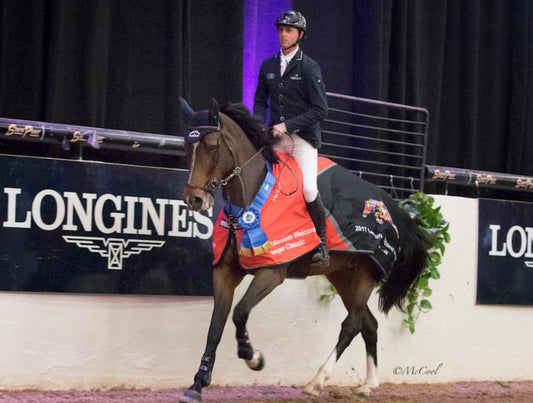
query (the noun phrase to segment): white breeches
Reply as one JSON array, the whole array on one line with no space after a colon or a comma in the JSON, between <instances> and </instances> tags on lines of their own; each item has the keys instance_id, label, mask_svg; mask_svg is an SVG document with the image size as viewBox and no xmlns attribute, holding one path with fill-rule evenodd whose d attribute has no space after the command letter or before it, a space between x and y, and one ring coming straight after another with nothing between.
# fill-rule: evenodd
<instances>
[{"instance_id":1,"label":"white breeches","mask_svg":"<svg viewBox=\"0 0 533 403\"><path fill-rule=\"evenodd\" d=\"M317 162L318 152L311 144L296 134L290 136L285 134L274 144L274 149L293 156L301 169L303 176L303 189L305 201L309 203L315 200L318 194L317 179Z\"/></svg>"}]
</instances>

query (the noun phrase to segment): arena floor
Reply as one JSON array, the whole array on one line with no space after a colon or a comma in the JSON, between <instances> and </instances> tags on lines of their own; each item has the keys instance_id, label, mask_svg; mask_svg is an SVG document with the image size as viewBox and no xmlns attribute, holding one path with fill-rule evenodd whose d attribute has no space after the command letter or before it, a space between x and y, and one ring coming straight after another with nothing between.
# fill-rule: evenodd
<instances>
[{"instance_id":1,"label":"arena floor","mask_svg":"<svg viewBox=\"0 0 533 403\"><path fill-rule=\"evenodd\" d=\"M518 382L463 382L443 384L384 384L368 398L357 395L353 388L328 386L320 398L303 394L299 387L277 386L225 387L215 386L205 389L203 393L203 402L235 402L258 403L274 402L293 403L312 403L383 402L430 402L435 403L464 401L473 402L531 402L533 398L533 381L522 381ZM69 403L105 403L109 402L124 403L177 403L182 390L120 390L96 391L0 391L0 403Z\"/></svg>"}]
</instances>

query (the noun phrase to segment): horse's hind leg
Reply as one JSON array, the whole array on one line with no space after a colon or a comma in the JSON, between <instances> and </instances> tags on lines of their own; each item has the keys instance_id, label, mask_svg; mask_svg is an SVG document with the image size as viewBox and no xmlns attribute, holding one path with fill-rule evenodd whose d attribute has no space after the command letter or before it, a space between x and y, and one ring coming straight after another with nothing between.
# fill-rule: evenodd
<instances>
[{"instance_id":1,"label":"horse's hind leg","mask_svg":"<svg viewBox=\"0 0 533 403\"><path fill-rule=\"evenodd\" d=\"M379 386L379 382L377 374L377 333L378 323L367 305L366 311L363 317L363 324L361 332L365 343L366 353L367 353L366 378L364 384L358 388L358 392L368 396L371 391Z\"/></svg>"},{"instance_id":2,"label":"horse's hind leg","mask_svg":"<svg viewBox=\"0 0 533 403\"><path fill-rule=\"evenodd\" d=\"M337 344L334 349L325 362L319 369L314 378L304 387L304 391L309 394L318 395L322 392L325 381L328 380L335 365L344 351L349 345L355 336L362 331L369 337L369 342L368 346L372 347L371 335L372 335L371 326L366 326L371 324L369 313L367 306L367 302L374 288L376 280L376 275L375 270L371 261L365 258L360 258L356 260L356 265L351 265L335 272L327 274L327 277L336 288L344 303L349 313L342 324Z\"/></svg>"},{"instance_id":3,"label":"horse's hind leg","mask_svg":"<svg viewBox=\"0 0 533 403\"><path fill-rule=\"evenodd\" d=\"M264 369L264 358L261 352L252 348L246 328L246 325L250 312L260 301L274 290L279 285L283 282L286 276L286 265L275 269L268 268L258 270L244 296L234 308L233 316L233 320L236 326L236 336L238 344L238 357L244 359L249 368L258 371Z\"/></svg>"},{"instance_id":4,"label":"horse's hind leg","mask_svg":"<svg viewBox=\"0 0 533 403\"><path fill-rule=\"evenodd\" d=\"M180 402L185 403L201 401L201 393L202 387L208 386L211 381L211 375L214 364L216 350L220 341L232 304L235 289L244 276L245 273L236 268L230 258L232 254L228 251L224 257L222 262L215 266L213 273L214 305L211 321L208 333L206 348L199 368L194 378L194 383L185 392L180 398Z\"/></svg>"}]
</instances>

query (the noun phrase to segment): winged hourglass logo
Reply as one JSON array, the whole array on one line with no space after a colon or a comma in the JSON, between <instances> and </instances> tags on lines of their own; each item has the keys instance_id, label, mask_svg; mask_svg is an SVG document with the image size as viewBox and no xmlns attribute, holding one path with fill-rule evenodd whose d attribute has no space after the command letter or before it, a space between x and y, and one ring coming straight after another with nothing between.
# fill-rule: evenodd
<instances>
[{"instance_id":1,"label":"winged hourglass logo","mask_svg":"<svg viewBox=\"0 0 533 403\"><path fill-rule=\"evenodd\" d=\"M73 236L62 236L66 242L76 244L78 247L87 249L91 252L97 253L104 257L108 257L108 269L115 270L122 270L123 260L135 254L139 254L145 251L149 251L153 249L162 247L165 243L165 241L133 239L110 238L96 237Z\"/></svg>"}]
</instances>

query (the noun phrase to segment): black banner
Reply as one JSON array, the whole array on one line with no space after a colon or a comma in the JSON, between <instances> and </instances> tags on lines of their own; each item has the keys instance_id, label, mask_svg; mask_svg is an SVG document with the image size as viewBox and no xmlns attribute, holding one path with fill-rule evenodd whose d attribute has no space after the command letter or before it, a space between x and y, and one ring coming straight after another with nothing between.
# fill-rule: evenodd
<instances>
[{"instance_id":1,"label":"black banner","mask_svg":"<svg viewBox=\"0 0 533 403\"><path fill-rule=\"evenodd\" d=\"M1 234L0 257L0 290L13 291L185 295L212 295L211 260L212 211L205 213L190 212L180 197L186 180L186 172L182 170L140 167L112 164L12 156L0 156L1 188L0 204Z\"/></svg>"},{"instance_id":2,"label":"black banner","mask_svg":"<svg viewBox=\"0 0 533 403\"><path fill-rule=\"evenodd\" d=\"M478 232L479 236L478 255L477 304L510 304L533 305L533 203L503 201L479 199L479 217Z\"/></svg>"}]
</instances>

